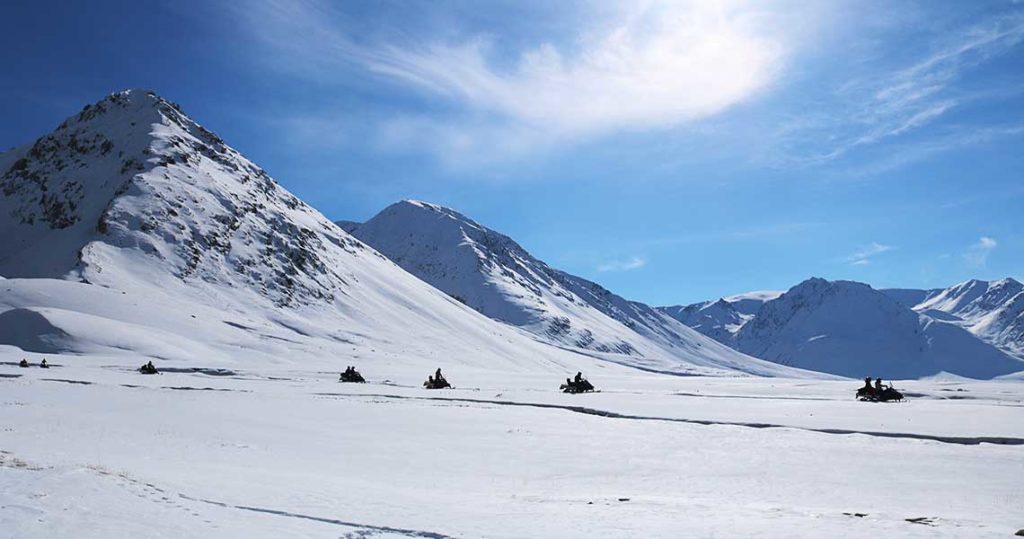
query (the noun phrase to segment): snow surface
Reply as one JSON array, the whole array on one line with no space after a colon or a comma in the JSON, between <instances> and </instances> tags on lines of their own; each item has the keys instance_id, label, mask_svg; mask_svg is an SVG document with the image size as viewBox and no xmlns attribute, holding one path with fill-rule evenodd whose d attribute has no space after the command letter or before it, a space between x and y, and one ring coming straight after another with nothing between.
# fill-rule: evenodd
<instances>
[{"instance_id":1,"label":"snow surface","mask_svg":"<svg viewBox=\"0 0 1024 539\"><path fill-rule=\"evenodd\" d=\"M0 351L0 426L0 537L508 537L1009 537L1022 526L1019 510L1024 501L1024 384L946 379L897 383L910 400L894 404L862 403L851 398L857 383L756 378L673 377L630 370L588 373L601 393L568 396L557 392L558 378L536 373L494 375L450 370L458 390L431 391L416 387L421 371L405 365L364 365L369 384L339 384L336 373L259 363L230 372L169 372L156 376L139 375L124 358L49 356L53 369L20 369L12 363L25 354L34 364L43 356ZM193 361L172 365L187 368L204 366Z\"/></svg>"},{"instance_id":2,"label":"snow surface","mask_svg":"<svg viewBox=\"0 0 1024 539\"><path fill-rule=\"evenodd\" d=\"M354 235L424 281L489 317L527 330L546 342L649 370L679 373L694 372L694 366L772 376L804 376L783 370L777 365L746 356L703 336L668 316L644 304L627 300L594 283L558 270L535 258L510 238L486 227L451 209L420 201L407 200L392 205L355 229Z\"/></svg>"}]
</instances>

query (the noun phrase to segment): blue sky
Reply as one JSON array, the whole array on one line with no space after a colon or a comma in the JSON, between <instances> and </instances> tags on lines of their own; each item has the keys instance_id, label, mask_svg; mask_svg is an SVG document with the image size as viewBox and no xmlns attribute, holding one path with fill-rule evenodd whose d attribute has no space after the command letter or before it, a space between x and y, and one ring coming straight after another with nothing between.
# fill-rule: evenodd
<instances>
[{"instance_id":1,"label":"blue sky","mask_svg":"<svg viewBox=\"0 0 1024 539\"><path fill-rule=\"evenodd\" d=\"M744 2L542 2L398 1L56 2L13 0L0 21L0 149L29 142L111 91L132 87L154 88L270 172L282 184L333 219L365 220L396 199L415 198L448 205L514 238L551 265L593 279L622 295L654 304L686 303L748 290L786 288L810 276L863 281L878 287L940 287L971 278L1024 277L1024 2L912 2Z\"/></svg>"}]
</instances>

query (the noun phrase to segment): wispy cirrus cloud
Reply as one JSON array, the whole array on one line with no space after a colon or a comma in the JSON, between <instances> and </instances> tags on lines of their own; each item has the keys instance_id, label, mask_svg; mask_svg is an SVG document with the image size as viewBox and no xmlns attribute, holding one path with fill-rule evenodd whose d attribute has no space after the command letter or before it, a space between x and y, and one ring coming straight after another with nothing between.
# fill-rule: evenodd
<instances>
[{"instance_id":1,"label":"wispy cirrus cloud","mask_svg":"<svg viewBox=\"0 0 1024 539\"><path fill-rule=\"evenodd\" d=\"M562 136L586 135L617 130L670 125L713 115L756 94L778 76L784 51L782 44L745 25L738 14L718 3L678 2L644 6L609 25L583 34L573 53L551 43L541 43L520 53L509 67L498 67L492 61L491 40L481 37L457 44L434 43L424 47L406 50L391 49L388 58L369 63L369 68L458 101L471 109L493 113L507 121L552 131Z\"/></svg>"},{"instance_id":2,"label":"wispy cirrus cloud","mask_svg":"<svg viewBox=\"0 0 1024 539\"><path fill-rule=\"evenodd\" d=\"M647 263L646 259L638 256L634 256L627 259L610 261L602 264L597 267L597 272L616 272L637 270L644 267Z\"/></svg>"},{"instance_id":3,"label":"wispy cirrus cloud","mask_svg":"<svg viewBox=\"0 0 1024 539\"><path fill-rule=\"evenodd\" d=\"M982 236L975 244L971 245L968 249L962 256L968 265L973 268L983 268L986 266L988 257L993 250L998 246L998 242L993 238L986 236Z\"/></svg>"},{"instance_id":4,"label":"wispy cirrus cloud","mask_svg":"<svg viewBox=\"0 0 1024 539\"><path fill-rule=\"evenodd\" d=\"M379 10L403 19L387 30L361 23L356 10L322 0L264 0L230 5L258 45L251 56L275 69L285 70L324 88L354 86L390 101L375 112L351 103L308 112L309 125L293 120L297 137L318 144L351 144L404 153L429 153L456 167L470 167L569 148L605 137L653 131L664 140L672 161L687 164L711 158L777 168L825 166L854 155L854 172L871 175L973 144L984 131L986 140L1019 135L1020 118L1006 117L1002 129L989 119L949 126L948 119L971 105L1024 96L1024 77L1005 76L991 84L970 84L978 70L1019 48L1024 38L1024 10L1009 5L970 17L931 24L929 8L840 1L810 5L783 0L761 1L640 0L627 3L580 1L550 7L525 1L507 24L474 25L467 13L501 13L508 3L461 11L443 3L423 12L449 12L441 26L420 25L410 13L416 4ZM536 25L553 31L533 31L517 20L536 16ZM899 151L885 152L890 144L899 144ZM361 118L357 126L350 121L353 112ZM388 27L389 17L375 20ZM840 32L843 38L821 37Z\"/></svg>"},{"instance_id":5,"label":"wispy cirrus cloud","mask_svg":"<svg viewBox=\"0 0 1024 539\"><path fill-rule=\"evenodd\" d=\"M822 110L809 109L783 122L768 139L777 147L771 155L776 165L819 165L839 159L860 148L866 148L919 132L964 105L980 101L998 100L1024 92L1020 80L1011 80L1008 88L963 89L961 83L976 69L1021 45L1024 40L1024 13L1018 10L993 16L941 32L939 36L932 36L930 49L904 65L889 69L875 67L865 74L853 76L838 86ZM949 133L939 132L944 139L939 145L926 140L917 155L965 145L972 139L972 132L979 128L991 135L1020 133L1014 129L991 129L986 126L962 126L955 132L966 139L963 143L953 140Z\"/></svg>"},{"instance_id":6,"label":"wispy cirrus cloud","mask_svg":"<svg viewBox=\"0 0 1024 539\"><path fill-rule=\"evenodd\" d=\"M875 242L869 244L858 249L857 251L845 258L845 261L852 265L865 265L869 264L872 258L886 252L892 251L894 247Z\"/></svg>"},{"instance_id":7,"label":"wispy cirrus cloud","mask_svg":"<svg viewBox=\"0 0 1024 539\"><path fill-rule=\"evenodd\" d=\"M782 4L741 1L650 0L597 7L597 3L581 2L569 35L527 42L511 52L498 46L495 34L484 32L455 36L411 36L407 39L356 40L351 31L338 24L339 13L329 4L312 0L247 4L239 12L254 36L270 50L261 57L274 65L321 81L337 78L340 72L362 69L393 85L446 104L442 113L421 110L383 118L374 141L389 147L427 148L454 159L485 159L496 154L520 154L573 143L612 133L679 126L717 115L766 91L781 75L791 52L781 18L815 10L781 9Z\"/></svg>"}]
</instances>

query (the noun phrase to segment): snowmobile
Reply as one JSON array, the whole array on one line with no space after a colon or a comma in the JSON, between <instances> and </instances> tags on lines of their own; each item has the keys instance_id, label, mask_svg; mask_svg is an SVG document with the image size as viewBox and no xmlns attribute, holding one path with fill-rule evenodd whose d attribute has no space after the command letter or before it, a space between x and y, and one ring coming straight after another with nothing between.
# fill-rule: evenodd
<instances>
[{"instance_id":1,"label":"snowmobile","mask_svg":"<svg viewBox=\"0 0 1024 539\"><path fill-rule=\"evenodd\" d=\"M435 379L433 376L429 376L427 381L424 382L423 386L427 389L439 389L450 388L452 387L448 381L443 377Z\"/></svg>"},{"instance_id":2,"label":"snowmobile","mask_svg":"<svg viewBox=\"0 0 1024 539\"><path fill-rule=\"evenodd\" d=\"M40 368L48 369L49 368L49 364L47 362L45 358L41 361L40 365Z\"/></svg>"},{"instance_id":3,"label":"snowmobile","mask_svg":"<svg viewBox=\"0 0 1024 539\"><path fill-rule=\"evenodd\" d=\"M568 380L560 386L560 390L565 393L575 394L595 391L595 387L586 379L581 379L577 381Z\"/></svg>"},{"instance_id":4,"label":"snowmobile","mask_svg":"<svg viewBox=\"0 0 1024 539\"><path fill-rule=\"evenodd\" d=\"M856 398L862 401L879 402L900 401L904 400L904 396L890 384L886 386L880 391L874 388L862 387L857 390Z\"/></svg>"},{"instance_id":5,"label":"snowmobile","mask_svg":"<svg viewBox=\"0 0 1024 539\"><path fill-rule=\"evenodd\" d=\"M148 375L155 374L159 374L159 372L152 363L153 362L149 362L139 368L139 373Z\"/></svg>"},{"instance_id":6,"label":"snowmobile","mask_svg":"<svg viewBox=\"0 0 1024 539\"><path fill-rule=\"evenodd\" d=\"M30 365L26 359L22 359L19 363L19 367L24 368L28 368Z\"/></svg>"},{"instance_id":7,"label":"snowmobile","mask_svg":"<svg viewBox=\"0 0 1024 539\"><path fill-rule=\"evenodd\" d=\"M354 369L352 369L341 373L339 381L349 383L364 383L366 382L363 376L359 372Z\"/></svg>"}]
</instances>

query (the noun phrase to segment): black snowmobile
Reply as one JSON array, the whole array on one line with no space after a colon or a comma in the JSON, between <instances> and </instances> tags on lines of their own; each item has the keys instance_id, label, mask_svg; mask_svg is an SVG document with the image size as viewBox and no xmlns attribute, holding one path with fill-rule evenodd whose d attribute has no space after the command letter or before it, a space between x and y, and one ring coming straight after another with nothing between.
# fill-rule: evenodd
<instances>
[{"instance_id":1,"label":"black snowmobile","mask_svg":"<svg viewBox=\"0 0 1024 539\"><path fill-rule=\"evenodd\" d=\"M444 377L436 378L430 376L427 381L424 382L423 386L427 389L439 389L450 388L452 387L448 381Z\"/></svg>"},{"instance_id":2,"label":"black snowmobile","mask_svg":"<svg viewBox=\"0 0 1024 539\"><path fill-rule=\"evenodd\" d=\"M560 390L565 393L575 394L595 391L595 387L587 380L582 378L577 381L567 379L565 383L560 386Z\"/></svg>"},{"instance_id":3,"label":"black snowmobile","mask_svg":"<svg viewBox=\"0 0 1024 539\"><path fill-rule=\"evenodd\" d=\"M139 368L139 372L142 374L151 375L155 374L159 374L159 372L154 365L153 365L151 361Z\"/></svg>"},{"instance_id":4,"label":"black snowmobile","mask_svg":"<svg viewBox=\"0 0 1024 539\"><path fill-rule=\"evenodd\" d=\"M40 368L48 369L49 368L49 364L47 362L45 358L41 361L40 365Z\"/></svg>"},{"instance_id":5,"label":"black snowmobile","mask_svg":"<svg viewBox=\"0 0 1024 539\"><path fill-rule=\"evenodd\" d=\"M339 381L347 383L364 383L366 382L363 376L357 371L353 368L351 368L341 373Z\"/></svg>"},{"instance_id":6,"label":"black snowmobile","mask_svg":"<svg viewBox=\"0 0 1024 539\"><path fill-rule=\"evenodd\" d=\"M19 367L24 368L28 368L30 365L26 359L22 359L19 363Z\"/></svg>"},{"instance_id":7,"label":"black snowmobile","mask_svg":"<svg viewBox=\"0 0 1024 539\"><path fill-rule=\"evenodd\" d=\"M857 390L856 398L862 401L877 402L902 401L905 397L890 384L883 387L880 391L872 387L862 387Z\"/></svg>"}]
</instances>

